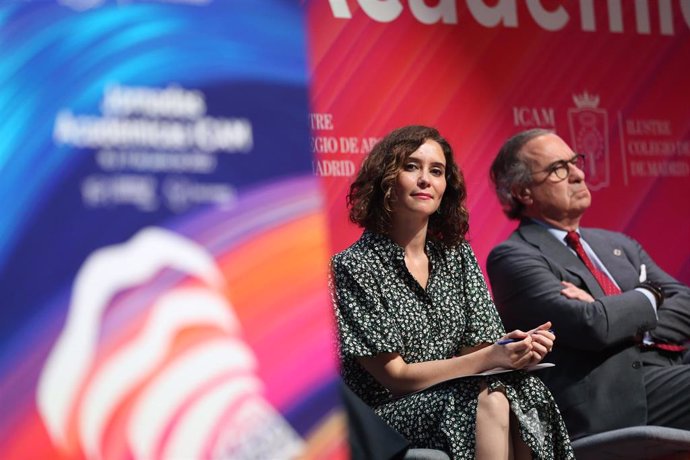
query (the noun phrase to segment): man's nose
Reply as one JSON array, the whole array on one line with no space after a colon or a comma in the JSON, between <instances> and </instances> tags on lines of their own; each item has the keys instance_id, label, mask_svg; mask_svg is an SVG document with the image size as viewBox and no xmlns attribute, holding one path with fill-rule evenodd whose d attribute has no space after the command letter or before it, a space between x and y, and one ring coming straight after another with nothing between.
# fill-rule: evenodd
<instances>
[{"instance_id":1,"label":"man's nose","mask_svg":"<svg viewBox=\"0 0 690 460\"><path fill-rule=\"evenodd\" d=\"M582 170L577 165L573 164L569 164L569 179L572 181L584 181L585 177L585 176L584 165Z\"/></svg>"}]
</instances>

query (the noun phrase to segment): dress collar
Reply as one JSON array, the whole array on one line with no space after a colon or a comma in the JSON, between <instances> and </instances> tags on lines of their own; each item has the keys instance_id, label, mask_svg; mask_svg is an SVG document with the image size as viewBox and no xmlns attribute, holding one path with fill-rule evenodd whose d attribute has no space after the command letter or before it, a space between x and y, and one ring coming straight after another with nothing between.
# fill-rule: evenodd
<instances>
[{"instance_id":1,"label":"dress collar","mask_svg":"<svg viewBox=\"0 0 690 460\"><path fill-rule=\"evenodd\" d=\"M388 259L404 261L404 249L390 238L386 235L367 230L361 235L364 242L374 245L378 252ZM427 237L425 244L425 251L430 260L433 261L437 254L438 244Z\"/></svg>"}]
</instances>

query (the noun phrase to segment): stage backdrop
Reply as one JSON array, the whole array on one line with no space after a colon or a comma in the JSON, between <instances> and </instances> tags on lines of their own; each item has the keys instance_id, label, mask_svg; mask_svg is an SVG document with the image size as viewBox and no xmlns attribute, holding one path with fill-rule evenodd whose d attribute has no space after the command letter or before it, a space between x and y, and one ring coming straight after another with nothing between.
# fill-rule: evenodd
<instances>
[{"instance_id":1,"label":"stage backdrop","mask_svg":"<svg viewBox=\"0 0 690 460\"><path fill-rule=\"evenodd\" d=\"M490 164L503 141L520 130L535 127L553 129L577 151L587 155L586 174L594 201L582 224L622 231L637 239L669 273L690 284L690 25L690 0L593 1L529 0L326 0L311 3L309 14L310 64L313 72L311 125L314 174L320 176L326 194L333 252L343 249L355 240L361 231L348 222L345 207L346 190L364 155L378 138L395 128L409 123L436 126L451 142L468 183L471 242L483 267L490 248L504 239L517 224L504 218L487 177Z\"/></svg>"},{"instance_id":2,"label":"stage backdrop","mask_svg":"<svg viewBox=\"0 0 690 460\"><path fill-rule=\"evenodd\" d=\"M146 1L64 0L4 3L0 7L0 201L0 297L2 321L0 333L0 456L4 459L155 458L341 458L347 456L343 415L339 405L331 310L327 286L328 243L318 180L313 174L309 142L305 14L298 2L276 0L194 1Z\"/></svg>"}]
</instances>

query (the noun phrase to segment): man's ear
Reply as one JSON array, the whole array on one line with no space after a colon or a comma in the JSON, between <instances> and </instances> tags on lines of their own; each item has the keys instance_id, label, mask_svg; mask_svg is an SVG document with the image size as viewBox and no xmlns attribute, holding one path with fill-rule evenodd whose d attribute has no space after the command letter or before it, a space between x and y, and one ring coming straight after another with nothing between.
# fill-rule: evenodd
<instances>
[{"instance_id":1,"label":"man's ear","mask_svg":"<svg viewBox=\"0 0 690 460\"><path fill-rule=\"evenodd\" d=\"M517 188L513 189L512 194L514 198L525 206L531 205L533 201L532 198L532 193L529 187L523 187L521 188Z\"/></svg>"}]
</instances>

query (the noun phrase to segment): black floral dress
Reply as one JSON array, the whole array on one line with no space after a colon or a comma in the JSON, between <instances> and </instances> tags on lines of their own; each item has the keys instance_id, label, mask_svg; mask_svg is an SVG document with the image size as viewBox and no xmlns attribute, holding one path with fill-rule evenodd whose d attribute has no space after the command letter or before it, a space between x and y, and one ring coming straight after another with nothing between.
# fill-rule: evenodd
<instances>
[{"instance_id":1,"label":"black floral dress","mask_svg":"<svg viewBox=\"0 0 690 460\"><path fill-rule=\"evenodd\" d=\"M470 377L452 380L397 399L359 365L355 358L396 351L408 363L450 358L458 354L462 348L495 341L503 335L504 330L470 246L466 242L450 248L432 241L427 241L426 250L431 267L427 288L423 289L406 268L403 249L385 236L365 230L358 242L332 258L333 293L338 329L339 349L343 379L360 398L374 408L375 412L409 440L413 446L441 449L458 459L474 459L475 429L477 402L481 382L484 378L490 391L502 388L510 402L511 409L520 422L520 432L536 459L567 459L574 458L565 426L551 394L538 378L530 373L517 371L485 377Z\"/></svg>"}]
</instances>

